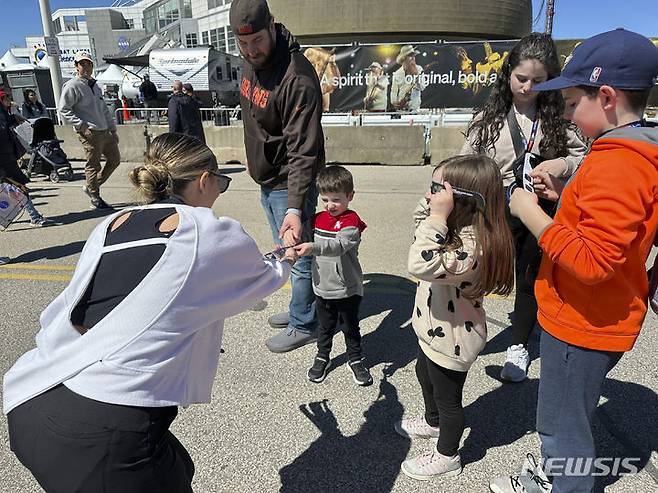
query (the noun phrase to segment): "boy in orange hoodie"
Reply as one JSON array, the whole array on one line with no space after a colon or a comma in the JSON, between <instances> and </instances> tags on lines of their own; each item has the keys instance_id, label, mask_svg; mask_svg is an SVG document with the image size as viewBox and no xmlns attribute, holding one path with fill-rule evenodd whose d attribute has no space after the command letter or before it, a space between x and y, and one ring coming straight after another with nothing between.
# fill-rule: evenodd
<instances>
[{"instance_id":1,"label":"boy in orange hoodie","mask_svg":"<svg viewBox=\"0 0 658 493\"><path fill-rule=\"evenodd\" d=\"M591 423L606 375L634 345L647 311L648 283L645 266L658 225L658 131L643 120L644 109L658 69L658 49L644 36L620 28L590 38L577 47L559 77L534 87L534 91L561 90L565 100L565 117L578 125L584 134L595 139L589 153L562 193L555 218L551 219L537 204L537 196L520 189L514 191L510 203L510 211L522 221L537 238L544 255L535 288L538 305L538 321L543 329L540 344L541 370L537 410L537 428L542 444L542 465L520 476L498 477L489 483L494 493L546 492L591 492L594 487L597 464ZM555 182L540 174L537 189L550 195Z\"/></svg>"}]
</instances>

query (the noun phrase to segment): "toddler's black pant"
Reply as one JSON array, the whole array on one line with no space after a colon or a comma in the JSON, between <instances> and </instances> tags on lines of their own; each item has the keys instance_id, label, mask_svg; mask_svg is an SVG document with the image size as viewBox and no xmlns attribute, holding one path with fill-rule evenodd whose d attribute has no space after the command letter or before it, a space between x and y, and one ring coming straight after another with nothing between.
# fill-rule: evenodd
<instances>
[{"instance_id":1,"label":"toddler's black pant","mask_svg":"<svg viewBox=\"0 0 658 493\"><path fill-rule=\"evenodd\" d=\"M436 450L441 454L451 456L456 455L464 429L464 412L462 404L462 395L467 373L444 368L438 365L428 358L419 347L416 365L416 374L422 390L425 407L425 417L428 424L433 427L440 427L440 432Z\"/></svg>"},{"instance_id":2,"label":"toddler's black pant","mask_svg":"<svg viewBox=\"0 0 658 493\"><path fill-rule=\"evenodd\" d=\"M349 361L356 361L361 359L361 337L360 333L358 312L362 297L358 295L355 295L350 297L341 299L325 299L316 295L316 310L319 324L317 344L318 350L318 356L328 359L332 348L332 340L340 319L342 324Z\"/></svg>"},{"instance_id":3,"label":"toddler's black pant","mask_svg":"<svg viewBox=\"0 0 658 493\"><path fill-rule=\"evenodd\" d=\"M148 408L109 404L82 397L61 384L21 405L8 414L9 439L11 448L23 465L29 469L44 490L49 493L89 493L110 492L133 493L192 493L191 483L194 472L193 462L184 447L168 429L177 414L177 407Z\"/></svg>"}]
</instances>

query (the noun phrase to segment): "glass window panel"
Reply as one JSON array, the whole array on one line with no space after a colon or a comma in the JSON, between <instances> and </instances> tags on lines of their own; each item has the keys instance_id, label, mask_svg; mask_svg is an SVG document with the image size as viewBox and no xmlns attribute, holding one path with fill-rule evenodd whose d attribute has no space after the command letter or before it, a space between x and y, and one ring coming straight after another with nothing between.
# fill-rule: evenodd
<instances>
[{"instance_id":1,"label":"glass window panel","mask_svg":"<svg viewBox=\"0 0 658 493\"><path fill-rule=\"evenodd\" d=\"M229 53L232 53L237 52L237 44L234 32L233 31L230 27L227 27L227 48Z\"/></svg>"}]
</instances>

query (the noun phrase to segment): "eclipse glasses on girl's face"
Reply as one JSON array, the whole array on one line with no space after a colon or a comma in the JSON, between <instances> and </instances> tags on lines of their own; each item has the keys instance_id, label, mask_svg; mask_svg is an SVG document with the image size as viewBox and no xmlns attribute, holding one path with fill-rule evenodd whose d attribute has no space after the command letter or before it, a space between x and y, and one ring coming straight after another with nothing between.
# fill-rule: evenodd
<instances>
[{"instance_id":1,"label":"eclipse glasses on girl's face","mask_svg":"<svg viewBox=\"0 0 658 493\"><path fill-rule=\"evenodd\" d=\"M480 193L473 191L453 186L452 188L454 196L470 199L475 201L476 206L484 212L486 206L486 202L484 198ZM443 184L432 181L430 187L430 191L432 195L437 193L445 188Z\"/></svg>"}]
</instances>

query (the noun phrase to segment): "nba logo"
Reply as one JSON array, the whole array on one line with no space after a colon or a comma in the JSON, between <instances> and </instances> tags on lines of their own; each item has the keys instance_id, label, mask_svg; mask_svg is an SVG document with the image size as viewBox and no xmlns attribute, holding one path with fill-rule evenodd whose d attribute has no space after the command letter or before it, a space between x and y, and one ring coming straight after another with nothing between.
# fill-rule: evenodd
<instances>
[{"instance_id":1,"label":"nba logo","mask_svg":"<svg viewBox=\"0 0 658 493\"><path fill-rule=\"evenodd\" d=\"M600 67L595 67L592 71L591 75L590 76L589 81L593 83L597 82L602 71L602 68Z\"/></svg>"}]
</instances>

